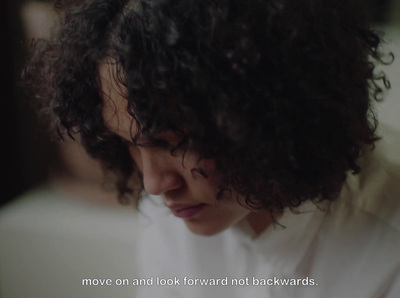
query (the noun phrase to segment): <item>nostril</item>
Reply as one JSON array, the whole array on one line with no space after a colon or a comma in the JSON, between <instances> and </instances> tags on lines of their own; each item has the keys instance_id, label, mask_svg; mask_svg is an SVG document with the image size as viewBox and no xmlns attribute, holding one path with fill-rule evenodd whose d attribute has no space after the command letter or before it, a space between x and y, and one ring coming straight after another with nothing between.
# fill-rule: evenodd
<instances>
[{"instance_id":1,"label":"nostril","mask_svg":"<svg viewBox=\"0 0 400 298\"><path fill-rule=\"evenodd\" d=\"M160 195L166 192L179 189L183 186L183 178L177 173L167 173L154 176L148 176L144 175L143 178L144 189L145 189L147 193L154 195Z\"/></svg>"}]
</instances>

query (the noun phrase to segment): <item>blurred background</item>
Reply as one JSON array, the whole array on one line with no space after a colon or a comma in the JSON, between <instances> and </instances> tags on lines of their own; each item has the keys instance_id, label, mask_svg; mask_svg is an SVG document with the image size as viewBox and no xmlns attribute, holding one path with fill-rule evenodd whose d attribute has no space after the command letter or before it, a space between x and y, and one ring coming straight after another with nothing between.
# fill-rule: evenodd
<instances>
[{"instance_id":1,"label":"blurred background","mask_svg":"<svg viewBox=\"0 0 400 298\"><path fill-rule=\"evenodd\" d=\"M48 135L46 124L41 122L31 104L17 85L26 55L26 48L32 38L47 37L54 29L58 18L49 4L44 1L5 0L0 5L0 27L2 39L1 47L1 128L3 192L0 196L0 297L128 297L133 297L132 288L83 288L80 284L80 278L103 277L134 277L134 265L135 217L132 208L118 205L114 191L104 191L103 179L99 165L85 154L77 142L66 141L62 146ZM385 49L394 53L397 58L391 66L381 67L386 73L392 85L383 103L375 106L380 121L390 126L400 129L400 0L360 0L360 5L369 5L374 16L376 28L385 33Z\"/></svg>"},{"instance_id":2,"label":"blurred background","mask_svg":"<svg viewBox=\"0 0 400 298\"><path fill-rule=\"evenodd\" d=\"M104 179L100 165L86 154L79 144L79 138L75 142L67 138L62 144L48 129L47 125L41 121L29 97L17 86L27 54L27 49L32 39L45 38L56 29L58 18L51 5L45 1L37 1L8 0L0 4L2 37L1 52L2 115L1 120L3 163L3 192L0 196L0 298L63 297L134 297L133 287L115 286L82 286L82 278L115 280L135 277L135 241L136 215L133 206L123 206L118 203L116 193L110 186L104 184Z\"/></svg>"}]
</instances>

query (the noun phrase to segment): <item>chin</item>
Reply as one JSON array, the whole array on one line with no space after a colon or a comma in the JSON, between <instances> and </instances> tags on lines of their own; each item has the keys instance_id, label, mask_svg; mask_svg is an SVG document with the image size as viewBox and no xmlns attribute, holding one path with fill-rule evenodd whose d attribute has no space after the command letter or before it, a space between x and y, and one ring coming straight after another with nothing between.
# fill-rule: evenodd
<instances>
[{"instance_id":1,"label":"chin","mask_svg":"<svg viewBox=\"0 0 400 298\"><path fill-rule=\"evenodd\" d=\"M223 225L217 226L215 225L202 223L196 222L185 221L185 223L188 229L193 233L197 235L204 236L213 236L218 234L229 228L230 225Z\"/></svg>"}]
</instances>

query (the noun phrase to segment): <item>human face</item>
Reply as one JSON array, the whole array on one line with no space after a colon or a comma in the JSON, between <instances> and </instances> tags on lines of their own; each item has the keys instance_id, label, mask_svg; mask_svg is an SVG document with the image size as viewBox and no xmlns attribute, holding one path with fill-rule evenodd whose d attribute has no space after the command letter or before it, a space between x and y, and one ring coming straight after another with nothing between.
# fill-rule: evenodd
<instances>
[{"instance_id":1,"label":"human face","mask_svg":"<svg viewBox=\"0 0 400 298\"><path fill-rule=\"evenodd\" d=\"M149 194L161 196L166 207L170 209L172 214L182 219L192 232L203 235L214 235L226 229L251 214L250 210L238 203L238 197L233 193L232 198L220 201L216 200L217 188L221 181L221 177L216 169L214 161L204 159L199 162L196 153L189 151L184 156L173 156L168 148L153 146L143 146L135 145L132 141L132 137L136 132L137 128L127 111L126 88L116 82L112 73L115 69L107 63L102 63L99 68L103 102L103 116L105 125L113 132L129 143L129 151L133 161L142 174L144 187ZM180 141L175 134L167 131L156 137L171 144L176 144ZM206 175L191 171L194 168L200 168ZM139 138L138 144L142 143Z\"/></svg>"}]
</instances>

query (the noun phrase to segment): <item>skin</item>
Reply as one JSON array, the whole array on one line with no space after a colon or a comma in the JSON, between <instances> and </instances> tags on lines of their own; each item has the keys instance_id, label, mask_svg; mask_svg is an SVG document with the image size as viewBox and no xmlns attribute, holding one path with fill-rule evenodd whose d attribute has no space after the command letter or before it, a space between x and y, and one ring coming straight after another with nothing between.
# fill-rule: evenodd
<instances>
[{"instance_id":1,"label":"skin","mask_svg":"<svg viewBox=\"0 0 400 298\"><path fill-rule=\"evenodd\" d=\"M196 153L188 151L184 156L172 156L168 148L152 146L140 146L133 143L132 138L137 128L132 121L132 117L127 112L126 88L117 82L114 78L113 72L115 68L105 61L99 67L99 71L103 102L103 117L106 127L119 136L129 144L129 150L131 157L142 174L144 187L147 193L161 196L166 207L181 205L195 206L200 204L204 204L200 212L191 218L183 219L189 230L196 234L208 236L221 232L242 220L246 218L256 234L260 233L272 222L269 214L253 212L239 203L241 199L237 194L233 193L232 198L221 201L216 201L216 193L221 177L217 171L213 160L201 160L199 164ZM179 141L176 135L166 131L156 137L171 144L175 144ZM200 168L206 173L207 177L191 172L191 168ZM146 141L139 140L139 144Z\"/></svg>"}]
</instances>

